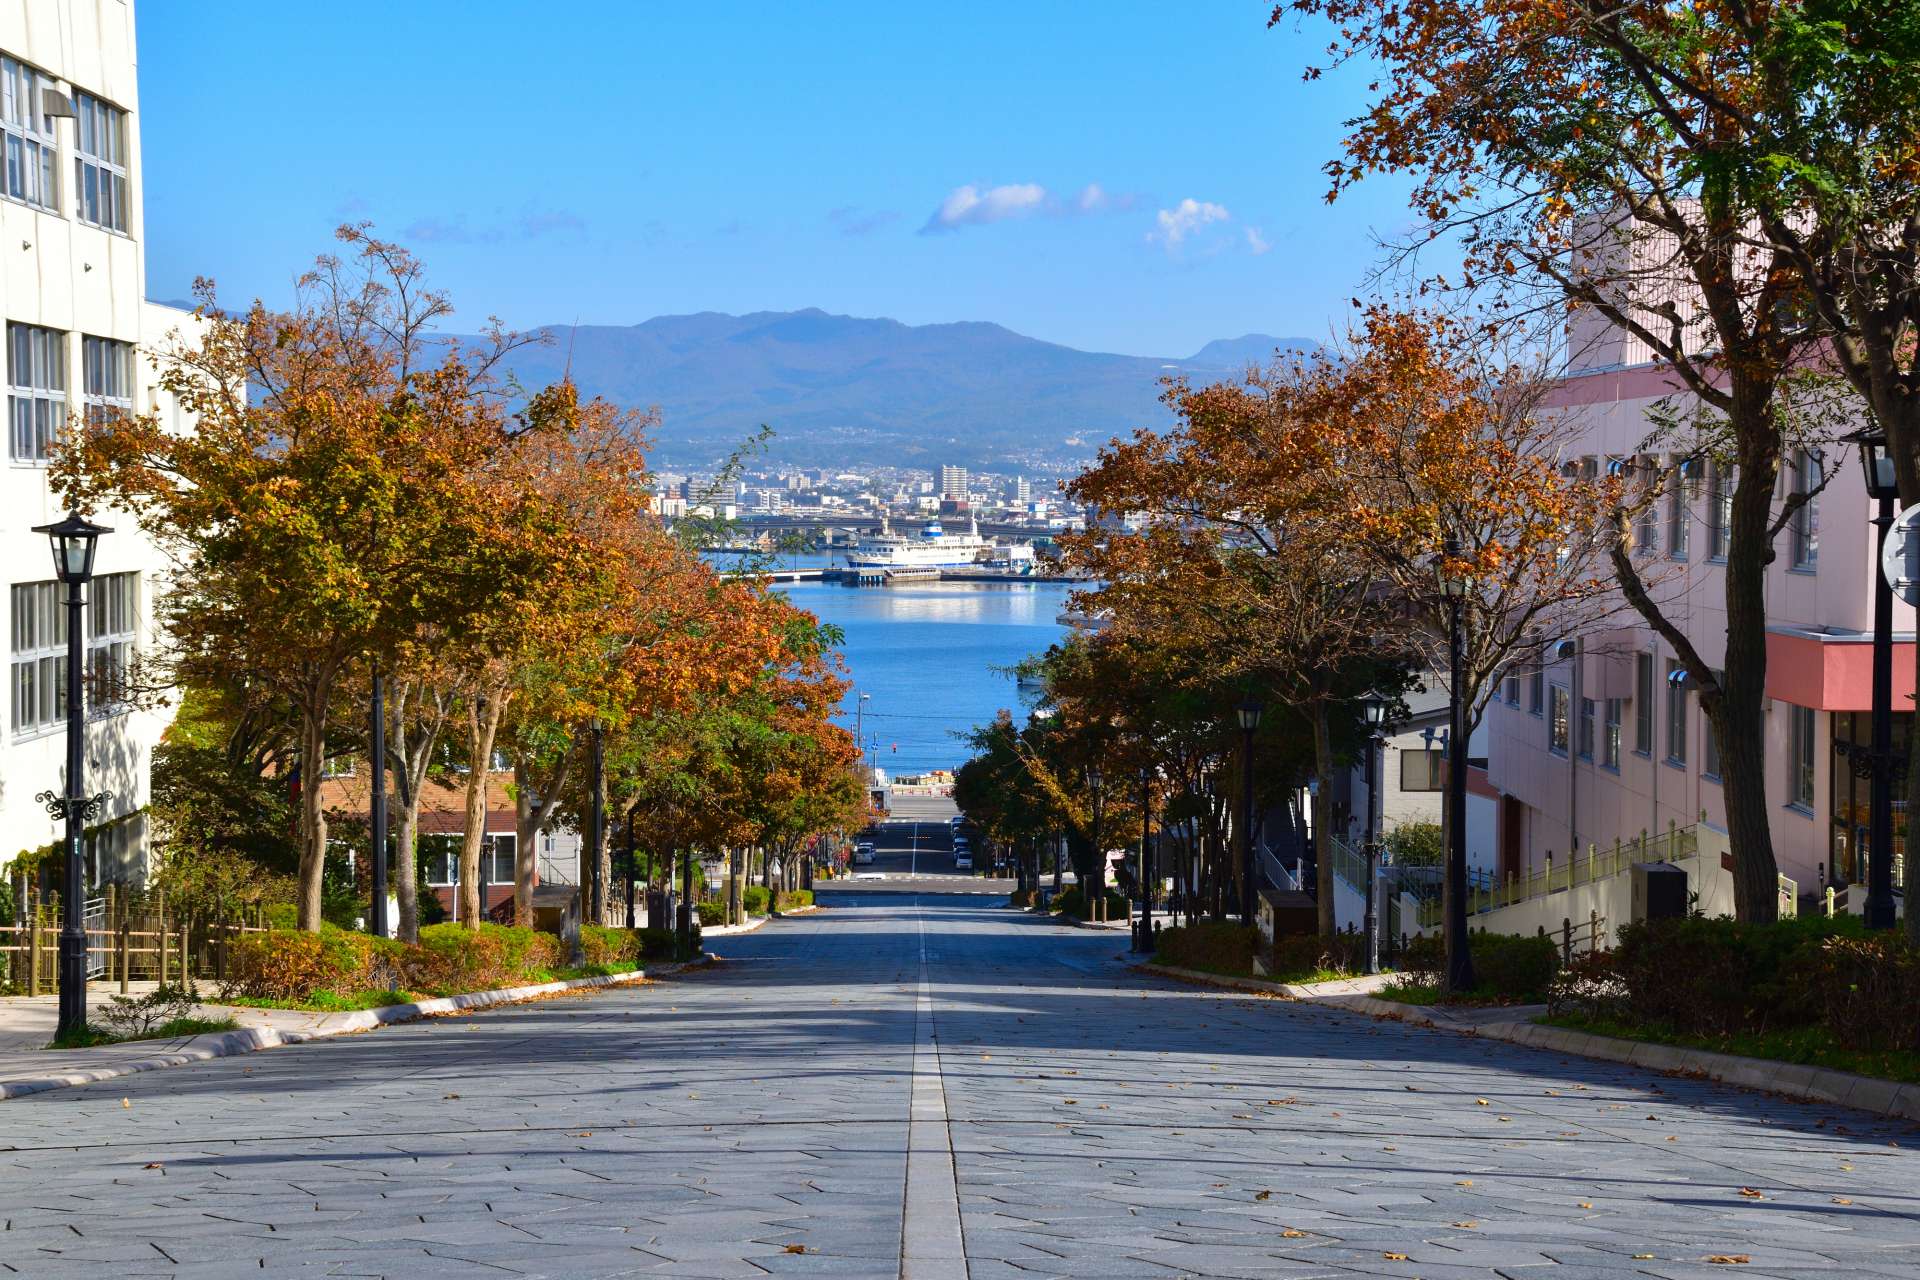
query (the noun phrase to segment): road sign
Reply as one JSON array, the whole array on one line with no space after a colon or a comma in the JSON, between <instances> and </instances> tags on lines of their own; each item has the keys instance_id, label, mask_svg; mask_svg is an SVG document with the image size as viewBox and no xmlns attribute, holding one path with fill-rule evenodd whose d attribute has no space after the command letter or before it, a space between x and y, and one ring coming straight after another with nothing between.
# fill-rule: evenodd
<instances>
[{"instance_id":1,"label":"road sign","mask_svg":"<svg viewBox=\"0 0 1920 1280\"><path fill-rule=\"evenodd\" d=\"M1896 597L1911 605L1920 606L1920 504L1908 509L1897 518L1888 532L1881 559L1882 572Z\"/></svg>"}]
</instances>

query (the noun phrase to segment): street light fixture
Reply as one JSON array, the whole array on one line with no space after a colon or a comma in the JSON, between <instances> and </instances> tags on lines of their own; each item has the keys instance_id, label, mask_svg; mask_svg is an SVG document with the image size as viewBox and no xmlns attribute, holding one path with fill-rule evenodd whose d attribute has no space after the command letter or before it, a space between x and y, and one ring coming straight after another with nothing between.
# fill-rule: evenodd
<instances>
[{"instance_id":1,"label":"street light fixture","mask_svg":"<svg viewBox=\"0 0 1920 1280\"><path fill-rule=\"evenodd\" d=\"M87 937L83 926L83 847L86 822L103 810L109 796L103 792L90 797L85 794L85 711L82 683L84 660L84 589L92 576L98 538L113 531L71 512L64 520L31 529L49 537L57 579L67 586L67 661L65 679L67 726L67 760L64 794L45 791L35 796L54 818L66 821L62 898L62 923L58 954L58 1039L80 1034L86 1026Z\"/></svg>"},{"instance_id":2,"label":"street light fixture","mask_svg":"<svg viewBox=\"0 0 1920 1280\"><path fill-rule=\"evenodd\" d=\"M1151 842L1151 792L1152 770L1143 765L1139 772L1141 807L1141 841L1138 865L1139 894L1141 906L1140 919L1134 935L1133 951L1148 952L1153 949L1151 923L1157 879L1154 872L1154 860Z\"/></svg>"},{"instance_id":3,"label":"street light fixture","mask_svg":"<svg viewBox=\"0 0 1920 1280\"><path fill-rule=\"evenodd\" d=\"M1385 729L1391 702L1377 695L1370 695L1362 701L1363 717L1369 731L1368 737L1372 782L1368 789L1367 835L1364 846L1367 874L1363 929L1366 941L1366 973L1377 973L1379 951L1376 870L1379 858L1383 809Z\"/></svg>"},{"instance_id":4,"label":"street light fixture","mask_svg":"<svg viewBox=\"0 0 1920 1280\"><path fill-rule=\"evenodd\" d=\"M1450 535L1435 562L1440 588L1447 601L1450 667L1449 694L1449 733L1446 786L1447 824L1447 861L1443 888L1446 991L1466 992L1476 984L1467 929L1466 818L1466 751L1465 702L1462 696L1465 662L1462 608L1471 588L1471 577L1457 571L1452 563L1461 557L1460 541Z\"/></svg>"},{"instance_id":5,"label":"street light fixture","mask_svg":"<svg viewBox=\"0 0 1920 1280\"><path fill-rule=\"evenodd\" d=\"M1263 713L1263 705L1257 700L1250 697L1239 702L1236 712L1242 735L1243 794L1242 799L1241 846L1241 919L1243 925L1252 926L1256 923L1256 897L1254 887L1253 845L1254 805L1253 772L1253 741Z\"/></svg>"},{"instance_id":6,"label":"street light fixture","mask_svg":"<svg viewBox=\"0 0 1920 1280\"><path fill-rule=\"evenodd\" d=\"M1869 929L1891 929L1895 922L1892 882L1892 779L1897 766L1892 744L1892 588L1883 567L1886 542L1894 520L1894 504L1898 496L1897 479L1885 432L1869 427L1846 438L1859 448L1867 494L1877 505L1871 521L1876 528L1871 683L1871 744L1867 756L1867 775L1870 782L1868 892L1864 915Z\"/></svg>"},{"instance_id":7,"label":"street light fixture","mask_svg":"<svg viewBox=\"0 0 1920 1280\"><path fill-rule=\"evenodd\" d=\"M1084 771L1091 798L1091 833L1093 849L1091 886L1083 886L1082 894L1085 919L1092 921L1096 919L1097 905L1104 905L1105 883L1105 858L1102 827L1104 777L1098 766L1090 766Z\"/></svg>"}]
</instances>

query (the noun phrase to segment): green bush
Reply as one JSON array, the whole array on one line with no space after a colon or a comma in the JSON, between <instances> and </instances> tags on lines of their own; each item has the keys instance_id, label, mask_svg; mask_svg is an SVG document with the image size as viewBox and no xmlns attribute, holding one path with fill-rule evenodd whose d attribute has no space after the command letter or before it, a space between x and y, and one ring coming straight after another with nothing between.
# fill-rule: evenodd
<instances>
[{"instance_id":1,"label":"green bush","mask_svg":"<svg viewBox=\"0 0 1920 1280\"><path fill-rule=\"evenodd\" d=\"M775 909L782 912L792 911L797 909L814 905L814 896L812 891L807 889L796 889L798 890L783 891L777 896Z\"/></svg>"},{"instance_id":2,"label":"green bush","mask_svg":"<svg viewBox=\"0 0 1920 1280\"><path fill-rule=\"evenodd\" d=\"M1251 974L1253 957L1261 939L1256 928L1222 921L1205 921L1190 925L1160 929L1156 941L1156 960L1172 966L1233 974Z\"/></svg>"},{"instance_id":3,"label":"green bush","mask_svg":"<svg viewBox=\"0 0 1920 1280\"><path fill-rule=\"evenodd\" d=\"M1697 916L1627 925L1621 930L1612 965L1626 1016L1635 1021L1712 1036L1808 1025L1821 1020L1823 1009L1816 976L1822 965L1819 948L1831 937L1863 935L1863 924L1854 917L1810 917L1760 925Z\"/></svg>"},{"instance_id":4,"label":"green bush","mask_svg":"<svg viewBox=\"0 0 1920 1280\"><path fill-rule=\"evenodd\" d=\"M1340 932L1331 939L1324 939L1316 934L1289 935L1275 940L1267 967L1274 977L1301 976L1328 971L1339 973L1359 973L1364 967L1365 955L1364 936L1357 932Z\"/></svg>"},{"instance_id":5,"label":"green bush","mask_svg":"<svg viewBox=\"0 0 1920 1280\"><path fill-rule=\"evenodd\" d=\"M1088 919L1085 900L1081 887L1077 885L1055 896L1052 901L1053 909L1073 918ZM1126 920L1130 905L1128 898L1109 887L1106 892L1107 920Z\"/></svg>"},{"instance_id":6,"label":"green bush","mask_svg":"<svg viewBox=\"0 0 1920 1280\"><path fill-rule=\"evenodd\" d=\"M701 902L696 904L697 922L704 927L718 927L724 925L725 909L723 904L716 902Z\"/></svg>"},{"instance_id":7,"label":"green bush","mask_svg":"<svg viewBox=\"0 0 1920 1280\"><path fill-rule=\"evenodd\" d=\"M446 923L421 928L419 945L408 958L413 965L412 980L404 984L409 989L426 991L437 995L484 990L542 980L562 963L561 941L553 935L525 927L485 923L471 929L462 924Z\"/></svg>"},{"instance_id":8,"label":"green bush","mask_svg":"<svg viewBox=\"0 0 1920 1280\"><path fill-rule=\"evenodd\" d=\"M758 885L748 885L742 891L742 906L748 916L765 915L769 912L771 894L766 887Z\"/></svg>"},{"instance_id":9,"label":"green bush","mask_svg":"<svg viewBox=\"0 0 1920 1280\"><path fill-rule=\"evenodd\" d=\"M355 990L369 983L374 938L325 925L318 933L278 929L241 934L233 940L228 955L228 973L224 989L233 994L279 1000L304 1001L320 990Z\"/></svg>"},{"instance_id":10,"label":"green bush","mask_svg":"<svg viewBox=\"0 0 1920 1280\"><path fill-rule=\"evenodd\" d=\"M1475 994L1523 1003L1548 1001L1560 961L1556 943L1549 937L1492 934L1473 931L1470 935L1470 953L1476 976ZM1416 985L1439 986L1445 981L1445 950L1443 937L1437 933L1410 939L1401 957L1400 968Z\"/></svg>"},{"instance_id":11,"label":"green bush","mask_svg":"<svg viewBox=\"0 0 1920 1280\"><path fill-rule=\"evenodd\" d=\"M1383 842L1395 865L1411 867L1433 867L1443 865L1445 844L1443 829L1438 822L1412 821L1400 823L1386 834Z\"/></svg>"},{"instance_id":12,"label":"green bush","mask_svg":"<svg viewBox=\"0 0 1920 1280\"><path fill-rule=\"evenodd\" d=\"M640 930L590 925L583 925L581 929L582 949L586 965L607 966L638 963L643 955L643 941Z\"/></svg>"},{"instance_id":13,"label":"green bush","mask_svg":"<svg viewBox=\"0 0 1920 1280\"><path fill-rule=\"evenodd\" d=\"M1818 1007L1835 1040L1844 1048L1867 1051L1920 1050L1920 953L1898 936L1882 934L1865 937L1835 936L1824 940L1811 966Z\"/></svg>"},{"instance_id":14,"label":"green bush","mask_svg":"<svg viewBox=\"0 0 1920 1280\"><path fill-rule=\"evenodd\" d=\"M677 938L674 930L666 927L648 927L636 931L640 952L640 958L644 960L670 960L676 957L677 949Z\"/></svg>"}]
</instances>

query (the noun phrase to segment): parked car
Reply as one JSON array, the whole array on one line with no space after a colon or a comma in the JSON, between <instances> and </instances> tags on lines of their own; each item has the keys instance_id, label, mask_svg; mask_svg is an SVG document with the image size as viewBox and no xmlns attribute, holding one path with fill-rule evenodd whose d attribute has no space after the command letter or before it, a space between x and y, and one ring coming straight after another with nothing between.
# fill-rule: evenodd
<instances>
[{"instance_id":1,"label":"parked car","mask_svg":"<svg viewBox=\"0 0 1920 1280\"><path fill-rule=\"evenodd\" d=\"M870 842L863 841L855 845L853 861L855 865L871 865L875 860L875 846Z\"/></svg>"},{"instance_id":2,"label":"parked car","mask_svg":"<svg viewBox=\"0 0 1920 1280\"><path fill-rule=\"evenodd\" d=\"M973 865L970 851L963 847L956 850L954 857L955 870L968 871L972 870Z\"/></svg>"}]
</instances>

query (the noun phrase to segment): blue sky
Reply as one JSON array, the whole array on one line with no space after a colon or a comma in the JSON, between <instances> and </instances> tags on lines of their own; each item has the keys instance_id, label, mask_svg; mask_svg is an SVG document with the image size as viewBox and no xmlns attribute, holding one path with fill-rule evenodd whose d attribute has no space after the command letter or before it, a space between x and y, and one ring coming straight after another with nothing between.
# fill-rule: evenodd
<instances>
[{"instance_id":1,"label":"blue sky","mask_svg":"<svg viewBox=\"0 0 1920 1280\"><path fill-rule=\"evenodd\" d=\"M286 300L292 279L342 220L367 219L420 253L468 326L493 313L515 326L571 322L627 324L668 312L822 309L919 323L980 319L1081 348L1173 357L1245 332L1324 338L1377 259L1372 236L1404 222L1404 185L1379 180L1327 207L1321 171L1364 87L1351 73L1304 85L1299 72L1325 42L1322 30L1265 29L1266 5L1233 0L1192 3L746 4L349 0L274 6L251 0L142 0L139 20L149 294L184 298L195 274L215 276L225 296Z\"/></svg>"}]
</instances>

